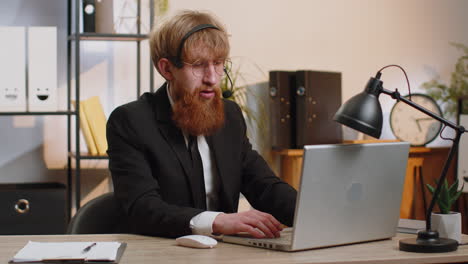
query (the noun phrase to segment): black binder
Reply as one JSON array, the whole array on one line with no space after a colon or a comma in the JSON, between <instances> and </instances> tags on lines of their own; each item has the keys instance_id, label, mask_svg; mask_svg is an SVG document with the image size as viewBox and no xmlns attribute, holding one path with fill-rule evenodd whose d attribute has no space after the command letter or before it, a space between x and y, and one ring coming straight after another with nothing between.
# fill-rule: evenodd
<instances>
[{"instance_id":1,"label":"black binder","mask_svg":"<svg viewBox=\"0 0 468 264\"><path fill-rule=\"evenodd\" d=\"M93 33L96 32L96 28L95 23L96 19L95 17L96 11L96 7L95 0L83 0L83 32Z\"/></svg>"},{"instance_id":2,"label":"black binder","mask_svg":"<svg viewBox=\"0 0 468 264\"><path fill-rule=\"evenodd\" d=\"M333 144L342 142L342 128L337 122L333 121L333 117L341 104L341 73L335 72L305 71L297 71L296 73L295 104L296 114L295 118L296 140L296 148L301 148L305 145L316 144Z\"/></svg>"},{"instance_id":3,"label":"black binder","mask_svg":"<svg viewBox=\"0 0 468 264\"><path fill-rule=\"evenodd\" d=\"M295 72L283 71L270 71L269 74L270 115L270 129L272 144L272 148L277 149L287 149L292 148L295 144L294 136L295 132L294 120L294 114L295 108L291 107L294 103L294 84Z\"/></svg>"}]
</instances>

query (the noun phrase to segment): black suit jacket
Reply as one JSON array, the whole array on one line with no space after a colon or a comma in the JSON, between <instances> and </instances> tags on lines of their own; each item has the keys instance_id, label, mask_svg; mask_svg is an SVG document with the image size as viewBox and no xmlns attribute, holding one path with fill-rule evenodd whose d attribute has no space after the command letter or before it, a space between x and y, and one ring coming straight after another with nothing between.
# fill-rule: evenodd
<instances>
[{"instance_id":1,"label":"black suit jacket","mask_svg":"<svg viewBox=\"0 0 468 264\"><path fill-rule=\"evenodd\" d=\"M196 196L193 195L193 185L189 176L190 158L181 130L175 126L171 118L172 111L168 98L166 86L164 85L155 93L145 93L136 101L120 106L113 111L107 123L107 131L109 166L113 180L115 196L128 216L131 232L148 235L175 237L192 233L189 225L190 219L204 210L194 208ZM220 208L223 212L230 213L237 211L240 191L255 209L273 214L278 220L287 225L292 225L294 215L296 196L295 190L275 176L262 157L252 149L246 134L246 126L240 108L232 101L224 100L225 124L217 133L206 138L214 159L220 180Z\"/></svg>"}]
</instances>

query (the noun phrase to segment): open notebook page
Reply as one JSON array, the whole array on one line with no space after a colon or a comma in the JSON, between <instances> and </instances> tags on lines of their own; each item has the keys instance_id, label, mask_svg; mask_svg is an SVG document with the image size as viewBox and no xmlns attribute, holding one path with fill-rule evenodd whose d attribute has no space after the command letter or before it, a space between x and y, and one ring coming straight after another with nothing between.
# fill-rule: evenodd
<instances>
[{"instance_id":1,"label":"open notebook page","mask_svg":"<svg viewBox=\"0 0 468 264\"><path fill-rule=\"evenodd\" d=\"M96 242L96 245L92 247L89 251L83 253L83 249L95 242L37 242L29 241L12 259L13 262L23 262L47 260L62 259L81 259L88 260L111 261L115 261L117 257L119 247L122 245L118 242Z\"/></svg>"}]
</instances>

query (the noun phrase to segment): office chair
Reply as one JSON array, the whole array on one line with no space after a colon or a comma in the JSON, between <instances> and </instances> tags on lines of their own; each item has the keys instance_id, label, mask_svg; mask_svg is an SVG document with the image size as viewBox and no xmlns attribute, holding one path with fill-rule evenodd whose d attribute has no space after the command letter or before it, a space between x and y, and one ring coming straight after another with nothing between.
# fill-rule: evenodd
<instances>
[{"instance_id":1,"label":"office chair","mask_svg":"<svg viewBox=\"0 0 468 264\"><path fill-rule=\"evenodd\" d=\"M114 197L114 193L110 192L93 199L80 208L72 219L68 226L67 233L70 234L99 234L122 233L128 233L127 226L127 219Z\"/></svg>"}]
</instances>

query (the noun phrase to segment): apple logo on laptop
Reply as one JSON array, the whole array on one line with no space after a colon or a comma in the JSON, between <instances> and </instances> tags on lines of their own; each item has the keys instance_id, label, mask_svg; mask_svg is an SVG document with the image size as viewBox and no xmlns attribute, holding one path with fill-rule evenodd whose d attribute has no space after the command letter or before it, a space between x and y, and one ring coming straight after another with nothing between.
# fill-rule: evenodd
<instances>
[{"instance_id":1,"label":"apple logo on laptop","mask_svg":"<svg viewBox=\"0 0 468 264\"><path fill-rule=\"evenodd\" d=\"M361 183L356 182L352 182L347 188L347 200L350 201L357 201L362 200L363 196L363 188Z\"/></svg>"}]
</instances>

